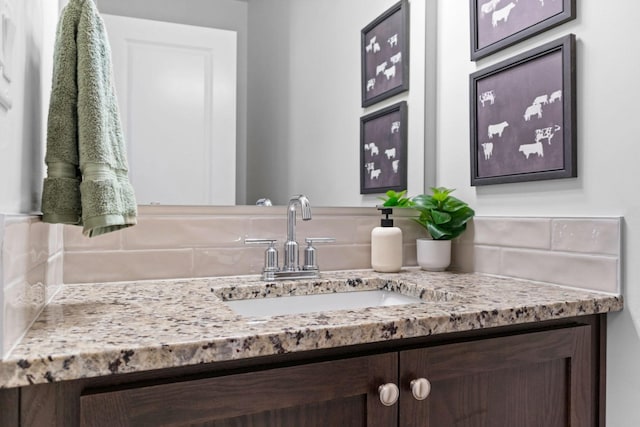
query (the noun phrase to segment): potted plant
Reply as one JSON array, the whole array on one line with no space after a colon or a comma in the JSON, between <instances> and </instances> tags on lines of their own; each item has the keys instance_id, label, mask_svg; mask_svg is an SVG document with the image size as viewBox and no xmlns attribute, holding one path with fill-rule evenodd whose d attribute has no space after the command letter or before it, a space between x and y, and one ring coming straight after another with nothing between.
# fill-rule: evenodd
<instances>
[{"instance_id":1,"label":"potted plant","mask_svg":"<svg viewBox=\"0 0 640 427\"><path fill-rule=\"evenodd\" d=\"M416 243L417 247L417 260L420 267L425 270L436 271L441 271L449 267L451 256L451 240L457 237L465 231L467 223L475 214L474 210L470 208L468 204L450 195L455 190L442 187L431 187L431 194L421 194L410 199L405 197L406 191L397 193L393 191L387 193L385 198L381 198L386 206L409 207L418 211L419 216L412 219L426 229L431 238L418 238Z\"/></svg>"}]
</instances>

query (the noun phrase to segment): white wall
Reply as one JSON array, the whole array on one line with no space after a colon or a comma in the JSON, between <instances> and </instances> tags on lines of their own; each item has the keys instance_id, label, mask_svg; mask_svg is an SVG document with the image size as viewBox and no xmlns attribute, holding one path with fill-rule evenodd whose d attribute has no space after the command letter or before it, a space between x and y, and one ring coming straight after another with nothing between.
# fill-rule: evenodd
<instances>
[{"instance_id":1,"label":"white wall","mask_svg":"<svg viewBox=\"0 0 640 427\"><path fill-rule=\"evenodd\" d=\"M16 26L15 44L12 54L13 65L12 80L7 86L13 104L9 112L0 107L0 212L9 213L27 213L40 211L41 184L44 176L44 153L46 130L46 121L51 80L53 48L57 18L57 3L46 0L7 0L12 10L11 16Z\"/></svg>"},{"instance_id":2,"label":"white wall","mask_svg":"<svg viewBox=\"0 0 640 427\"><path fill-rule=\"evenodd\" d=\"M276 204L286 204L289 195L305 193L313 205L328 206L349 206L376 205L378 195L360 196L360 120L362 116L404 99L409 104L408 165L408 189L415 194L423 191L425 100L425 1L412 1L410 7L410 90L366 109L361 108L360 30L397 1L393 0L308 1L290 0L275 0L266 5L262 2L249 2L249 56L248 201L269 196Z\"/></svg>"},{"instance_id":3,"label":"white wall","mask_svg":"<svg viewBox=\"0 0 640 427\"><path fill-rule=\"evenodd\" d=\"M595 1L578 1L577 19L474 64L469 59L469 2L465 0L439 0L438 5L438 51L437 140L438 184L456 188L458 196L469 202L480 215L523 216L625 216L623 278L625 309L621 313L609 315L608 333L607 410L608 425L617 427L636 426L640 416L640 264L634 261L640 258L640 175L637 163L640 158L640 121L638 117L637 97L640 92L640 57L637 45L637 18L640 14L640 3L635 0L620 0L614 3ZM468 79L471 72L568 33L577 35L578 157L578 179L471 187L469 183L469 110Z\"/></svg>"}]
</instances>

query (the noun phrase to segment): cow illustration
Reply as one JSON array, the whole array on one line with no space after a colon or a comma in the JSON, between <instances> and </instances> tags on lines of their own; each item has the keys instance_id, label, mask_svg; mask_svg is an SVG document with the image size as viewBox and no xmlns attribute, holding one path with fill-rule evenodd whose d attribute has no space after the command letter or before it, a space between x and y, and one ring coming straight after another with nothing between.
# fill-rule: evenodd
<instances>
[{"instance_id":1,"label":"cow illustration","mask_svg":"<svg viewBox=\"0 0 640 427\"><path fill-rule=\"evenodd\" d=\"M507 22L509 15L511 11L516 5L512 2L511 2L502 8L493 12L492 17L492 26L497 28L498 23L501 21Z\"/></svg>"},{"instance_id":2,"label":"cow illustration","mask_svg":"<svg viewBox=\"0 0 640 427\"><path fill-rule=\"evenodd\" d=\"M387 66L387 62L385 61L380 64L376 66L376 76L385 71Z\"/></svg>"},{"instance_id":3,"label":"cow illustration","mask_svg":"<svg viewBox=\"0 0 640 427\"><path fill-rule=\"evenodd\" d=\"M532 104L532 105L539 104L544 104L542 105L548 104L548 97L545 93L545 95L542 95L535 98Z\"/></svg>"},{"instance_id":4,"label":"cow illustration","mask_svg":"<svg viewBox=\"0 0 640 427\"><path fill-rule=\"evenodd\" d=\"M493 136L497 134L500 137L502 137L502 134L505 128L509 126L508 122L504 121L499 123L490 125L488 127L488 136L489 138L493 138Z\"/></svg>"},{"instance_id":5,"label":"cow illustration","mask_svg":"<svg viewBox=\"0 0 640 427\"><path fill-rule=\"evenodd\" d=\"M391 159L396 157L396 148L390 148L392 149L387 149L385 150L385 154L387 157L387 159Z\"/></svg>"},{"instance_id":6,"label":"cow illustration","mask_svg":"<svg viewBox=\"0 0 640 427\"><path fill-rule=\"evenodd\" d=\"M392 36L388 38L387 42L388 42L390 47L396 46L398 42L398 35L397 33Z\"/></svg>"},{"instance_id":7,"label":"cow illustration","mask_svg":"<svg viewBox=\"0 0 640 427\"><path fill-rule=\"evenodd\" d=\"M561 130L561 126L557 125L548 127L535 130L535 143L541 142L543 139L547 139L549 145L551 144L551 140L557 131Z\"/></svg>"},{"instance_id":8,"label":"cow illustration","mask_svg":"<svg viewBox=\"0 0 640 427\"><path fill-rule=\"evenodd\" d=\"M495 94L493 90L488 90L490 91L486 91L479 95L479 100L483 108L485 106L485 102L489 101L491 105L493 105L495 101Z\"/></svg>"},{"instance_id":9,"label":"cow illustration","mask_svg":"<svg viewBox=\"0 0 640 427\"><path fill-rule=\"evenodd\" d=\"M395 133L399 132L400 128L401 121L395 121L393 123L392 121L390 133Z\"/></svg>"},{"instance_id":10,"label":"cow illustration","mask_svg":"<svg viewBox=\"0 0 640 427\"><path fill-rule=\"evenodd\" d=\"M367 92L375 88L375 83L376 79L374 78L367 80L366 90Z\"/></svg>"},{"instance_id":11,"label":"cow illustration","mask_svg":"<svg viewBox=\"0 0 640 427\"><path fill-rule=\"evenodd\" d=\"M388 81L391 77L395 77L396 67L397 66L393 65L391 67L383 71Z\"/></svg>"},{"instance_id":12,"label":"cow illustration","mask_svg":"<svg viewBox=\"0 0 640 427\"><path fill-rule=\"evenodd\" d=\"M549 98L549 103L553 103L557 100L561 100L562 98L562 90L558 90L553 92L552 92Z\"/></svg>"},{"instance_id":13,"label":"cow illustration","mask_svg":"<svg viewBox=\"0 0 640 427\"><path fill-rule=\"evenodd\" d=\"M491 158L493 150L493 143L491 142L487 142L489 143L482 143L481 146L482 146L485 160L489 160Z\"/></svg>"},{"instance_id":14,"label":"cow illustration","mask_svg":"<svg viewBox=\"0 0 640 427\"><path fill-rule=\"evenodd\" d=\"M537 154L539 158L544 156L543 151L543 147L541 142L535 142L537 143L529 144L523 144L519 146L519 152L522 152L525 156L527 160L531 154Z\"/></svg>"},{"instance_id":15,"label":"cow illustration","mask_svg":"<svg viewBox=\"0 0 640 427\"><path fill-rule=\"evenodd\" d=\"M527 122L528 121L530 120L531 116L536 115L540 118L542 117L542 104L534 104L532 105L527 107L527 108L524 114L524 118Z\"/></svg>"}]
</instances>

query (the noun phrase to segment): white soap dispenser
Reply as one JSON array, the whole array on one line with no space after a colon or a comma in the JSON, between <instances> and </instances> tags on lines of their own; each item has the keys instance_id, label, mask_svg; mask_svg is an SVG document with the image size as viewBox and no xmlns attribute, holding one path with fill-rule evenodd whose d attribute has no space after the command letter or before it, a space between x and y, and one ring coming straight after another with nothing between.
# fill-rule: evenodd
<instances>
[{"instance_id":1,"label":"white soap dispenser","mask_svg":"<svg viewBox=\"0 0 640 427\"><path fill-rule=\"evenodd\" d=\"M401 270L403 259L403 245L402 230L393 225L393 220L388 217L393 213L391 208L378 207L382 215L386 215L381 221L381 225L373 229L371 235L371 264L373 269L378 272L397 272Z\"/></svg>"}]
</instances>

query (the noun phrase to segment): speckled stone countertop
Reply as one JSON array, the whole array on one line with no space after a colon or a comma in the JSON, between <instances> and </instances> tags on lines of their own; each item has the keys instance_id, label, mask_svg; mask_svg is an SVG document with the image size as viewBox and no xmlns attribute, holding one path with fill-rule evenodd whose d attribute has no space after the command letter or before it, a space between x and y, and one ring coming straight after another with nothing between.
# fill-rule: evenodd
<instances>
[{"instance_id":1,"label":"speckled stone countertop","mask_svg":"<svg viewBox=\"0 0 640 427\"><path fill-rule=\"evenodd\" d=\"M406 269L397 274L381 274L366 270L322 273L321 279L302 281L285 281L267 284L255 276L246 276L83 285L65 285L45 309L21 341L0 364L0 388L181 366L405 338L555 319L622 310L622 297L514 279L459 273L430 273L415 269ZM376 289L382 288L420 297L424 302L405 305L257 318L245 318L234 313L225 303L226 299L254 298Z\"/></svg>"}]
</instances>

